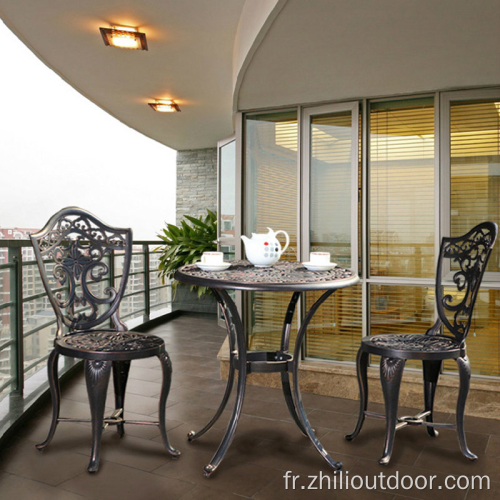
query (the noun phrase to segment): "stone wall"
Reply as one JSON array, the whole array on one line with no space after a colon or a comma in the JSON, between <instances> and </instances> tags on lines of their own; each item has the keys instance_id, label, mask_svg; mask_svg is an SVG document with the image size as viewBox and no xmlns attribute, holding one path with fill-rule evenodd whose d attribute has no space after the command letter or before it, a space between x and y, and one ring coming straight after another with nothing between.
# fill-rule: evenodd
<instances>
[{"instance_id":1,"label":"stone wall","mask_svg":"<svg viewBox=\"0 0 500 500\"><path fill-rule=\"evenodd\" d=\"M216 211L217 197L217 148L205 148L207 149L183 150L177 152L177 185L176 208L176 222L178 225L185 214L193 216L205 215L207 208L213 211Z\"/></svg>"},{"instance_id":2,"label":"stone wall","mask_svg":"<svg viewBox=\"0 0 500 500\"><path fill-rule=\"evenodd\" d=\"M185 214L193 216L206 215L206 208L216 212L217 206L217 148L207 148L206 149L184 150L177 152L177 184L176 207L176 224L178 225ZM188 285L178 287L172 306L174 310L215 314L217 310L216 302L213 296L205 295L198 299L196 292L190 292Z\"/></svg>"}]
</instances>

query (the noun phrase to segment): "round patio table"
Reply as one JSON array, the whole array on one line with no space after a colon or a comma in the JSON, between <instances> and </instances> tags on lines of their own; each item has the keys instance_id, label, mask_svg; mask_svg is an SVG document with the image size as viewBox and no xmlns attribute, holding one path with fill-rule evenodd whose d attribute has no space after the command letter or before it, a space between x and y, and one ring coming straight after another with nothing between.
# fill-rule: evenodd
<instances>
[{"instance_id":1,"label":"round patio table","mask_svg":"<svg viewBox=\"0 0 500 500\"><path fill-rule=\"evenodd\" d=\"M233 261L230 268L224 271L203 271L193 264L183 267L176 271L174 278L180 282L207 287L211 289L221 309L227 328L230 351L229 370L226 388L220 405L213 418L198 432L191 431L188 435L189 441L199 438L211 428L221 415L229 399L233 386L235 371L238 371L237 393L231 418L223 438L210 463L204 467L205 475L210 476L219 466L233 439L241 412L245 392L246 374L255 372L266 373L277 372L281 373L282 388L286 404L293 419L303 434L309 437L316 449L334 470L339 471L342 466L342 462L336 462L330 457L317 438L307 418L302 401L299 387L298 372L301 348L307 328L313 316L322 303L338 289L355 285L360 279L349 270L337 267L328 271L308 271L301 263L282 261L271 267L258 268L246 261ZM247 351L245 332L237 308L226 290L293 292L284 320L280 349L276 351ZM289 353L291 326L297 302L301 293L309 291L325 291L305 315L297 335L293 354ZM290 382L290 372L292 376L293 392Z\"/></svg>"}]
</instances>

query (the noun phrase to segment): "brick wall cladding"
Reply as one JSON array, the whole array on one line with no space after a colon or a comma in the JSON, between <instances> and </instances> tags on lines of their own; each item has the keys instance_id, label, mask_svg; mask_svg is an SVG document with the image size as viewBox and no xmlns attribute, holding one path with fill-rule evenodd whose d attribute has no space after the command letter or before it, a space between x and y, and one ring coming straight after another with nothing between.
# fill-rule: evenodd
<instances>
[{"instance_id":1,"label":"brick wall cladding","mask_svg":"<svg viewBox=\"0 0 500 500\"><path fill-rule=\"evenodd\" d=\"M177 152L177 184L176 207L176 222L178 225L185 214L193 216L205 215L207 208L213 211L216 211L217 197L217 148L205 148L207 149L183 150Z\"/></svg>"}]
</instances>

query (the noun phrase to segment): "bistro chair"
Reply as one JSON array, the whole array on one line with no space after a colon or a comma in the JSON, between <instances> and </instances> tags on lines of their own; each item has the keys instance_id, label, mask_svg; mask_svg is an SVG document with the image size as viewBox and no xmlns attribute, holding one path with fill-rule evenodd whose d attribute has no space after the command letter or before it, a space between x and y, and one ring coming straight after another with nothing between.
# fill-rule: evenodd
<instances>
[{"instance_id":1,"label":"bistro chair","mask_svg":"<svg viewBox=\"0 0 500 500\"><path fill-rule=\"evenodd\" d=\"M48 358L48 376L52 400L52 422L46 440L35 447L42 451L52 440L57 426L60 422L87 421L92 423L92 450L87 472L98 472L101 430L108 425L115 425L121 438L124 434L124 423L158 425L164 444L170 455L177 456L181 453L169 445L165 425L165 406L170 387L172 368L163 339L156 336L129 331L119 317L118 309L124 293L130 270L132 250L132 230L115 228L105 224L90 213L75 207L69 207L60 211L53 216L42 230L30 236L44 287L56 315L57 327L53 350ZM125 421L123 411L126 386L131 360L158 356L162 366L163 380L159 403L159 422ZM83 359L86 383L91 413L91 420L59 418L60 394L58 375L58 355ZM105 401L111 370L113 374L116 409L110 417L104 418ZM111 282L110 265L114 265L115 250L123 259L122 276L117 290ZM105 323L112 324L111 328L95 328Z\"/></svg>"},{"instance_id":2,"label":"bistro chair","mask_svg":"<svg viewBox=\"0 0 500 500\"><path fill-rule=\"evenodd\" d=\"M356 427L353 433L344 437L350 442L361 432L365 417L386 418L386 433L383 454L379 461L383 466L389 463L394 443L395 431L408 425L425 425L430 436L437 437L436 428L454 428L457 432L461 451L469 460L476 460L477 456L468 449L464 429L464 411L470 384L471 370L465 342L470 327L474 306L487 263L497 236L498 228L494 222L483 222L463 236L443 238L438 259L435 294L438 314L437 322L424 334L387 334L368 337L363 340L357 356L357 372L360 391L360 410ZM455 359L458 365L459 377L459 389L456 413L456 425L433 423L433 406L436 387L442 364L444 359ZM424 410L415 416L398 418L398 397L406 359L423 360ZM367 369L369 354L381 356L380 375L385 404L385 415L367 411L368 395ZM442 287L451 288L453 284L443 283L443 275L451 272L456 290L456 296ZM440 332L443 324L453 335L445 335Z\"/></svg>"}]
</instances>

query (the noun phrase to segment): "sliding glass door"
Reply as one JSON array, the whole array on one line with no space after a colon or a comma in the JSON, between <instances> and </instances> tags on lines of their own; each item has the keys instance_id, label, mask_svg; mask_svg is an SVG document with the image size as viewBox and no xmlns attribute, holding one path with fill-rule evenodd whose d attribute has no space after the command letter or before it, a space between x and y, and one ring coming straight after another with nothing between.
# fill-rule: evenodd
<instances>
[{"instance_id":1,"label":"sliding glass door","mask_svg":"<svg viewBox=\"0 0 500 500\"><path fill-rule=\"evenodd\" d=\"M302 221L303 227L302 260L309 260L309 251L330 251L332 261L343 267L351 268L354 272L358 273L358 260L359 160L359 102L345 103L304 109L302 120L303 141L302 145L303 187ZM336 292L317 312L308 329L305 352L306 357L328 359L340 361L352 360L361 340L361 285ZM305 293L305 305L308 310L322 292Z\"/></svg>"},{"instance_id":2,"label":"sliding glass door","mask_svg":"<svg viewBox=\"0 0 500 500\"><path fill-rule=\"evenodd\" d=\"M333 261L358 273L362 281L358 286L337 292L321 306L308 330L305 348L306 358L353 362L362 336L389 333L424 333L435 322L435 274L439 243L443 236L463 234L481 221L490 220L500 223L500 88L455 92L440 92L430 95L378 99L318 106L298 106L291 110L244 114L241 138L243 166L242 191L241 213L244 233L283 229L291 235L291 245L283 259L307 261L311 251L329 251ZM468 344L474 374L500 377L500 244L496 244L479 294ZM283 317L289 297L284 294L255 294L248 300L245 312L251 349L278 349ZM303 296L300 311L310 307L320 294L308 293ZM444 285L452 284L453 266L448 270ZM454 365L447 363L444 370L455 370ZM421 368L419 363L408 362L409 366Z\"/></svg>"},{"instance_id":3,"label":"sliding glass door","mask_svg":"<svg viewBox=\"0 0 500 500\"><path fill-rule=\"evenodd\" d=\"M443 194L441 207L443 235L460 236L479 223L488 220L500 223L500 90L469 91L444 93L441 97L442 173ZM500 376L500 245L497 241L490 258L484 280L476 302L475 312L467 343L473 373L490 376ZM445 370L456 371L455 363L445 363ZM447 280L451 280L454 270L453 266ZM457 293L451 287L448 293Z\"/></svg>"},{"instance_id":4,"label":"sliding glass door","mask_svg":"<svg viewBox=\"0 0 500 500\"><path fill-rule=\"evenodd\" d=\"M284 230L290 235L290 245L281 260L298 260L299 245L298 236L298 198L298 127L297 110L246 115L244 123L245 148L244 155L244 234L249 236L253 233L267 233L269 227L275 231ZM245 313L249 348L253 350L279 350L282 324L284 316L291 294L266 292L254 292L246 295ZM297 331L294 324L293 332Z\"/></svg>"}]
</instances>

